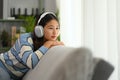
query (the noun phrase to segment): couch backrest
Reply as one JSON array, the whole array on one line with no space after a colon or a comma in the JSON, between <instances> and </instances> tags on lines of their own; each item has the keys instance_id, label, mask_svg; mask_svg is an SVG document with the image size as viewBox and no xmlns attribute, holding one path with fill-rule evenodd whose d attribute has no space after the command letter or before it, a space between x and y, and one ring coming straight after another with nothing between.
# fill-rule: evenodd
<instances>
[{"instance_id":1,"label":"couch backrest","mask_svg":"<svg viewBox=\"0 0 120 80\"><path fill-rule=\"evenodd\" d=\"M107 80L114 69L112 65L102 59L94 58L92 55L92 53L89 49L85 48L76 48L61 46L55 46L48 50L46 54L45 54L37 65L34 69L29 71L24 77L23 80Z\"/></svg>"},{"instance_id":2,"label":"couch backrest","mask_svg":"<svg viewBox=\"0 0 120 80\"><path fill-rule=\"evenodd\" d=\"M42 58L36 67L32 70L27 73L23 79L24 80L91 80L93 68L93 60L92 56L91 51L85 48L74 48L62 46L58 46L54 47L48 50L48 51Z\"/></svg>"}]
</instances>

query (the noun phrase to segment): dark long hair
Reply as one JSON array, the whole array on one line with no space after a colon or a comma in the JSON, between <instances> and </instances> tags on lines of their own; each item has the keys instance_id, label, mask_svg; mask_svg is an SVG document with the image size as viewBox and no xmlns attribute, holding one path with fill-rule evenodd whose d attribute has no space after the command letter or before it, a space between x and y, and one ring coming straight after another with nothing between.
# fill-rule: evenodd
<instances>
[{"instance_id":1,"label":"dark long hair","mask_svg":"<svg viewBox=\"0 0 120 80\"><path fill-rule=\"evenodd\" d=\"M35 27L33 28L35 28L37 24L38 26L38 24L43 26L43 29L45 25L50 21L54 19L54 20L58 21L59 24L59 22L58 18L54 15L50 13L48 14L47 14L43 17L39 23L38 22L39 19L40 17L42 14L39 16L39 18L37 16ZM41 47L44 43L45 42L44 37L39 38L36 36L34 30L33 33L33 39L34 47L34 51Z\"/></svg>"}]
</instances>

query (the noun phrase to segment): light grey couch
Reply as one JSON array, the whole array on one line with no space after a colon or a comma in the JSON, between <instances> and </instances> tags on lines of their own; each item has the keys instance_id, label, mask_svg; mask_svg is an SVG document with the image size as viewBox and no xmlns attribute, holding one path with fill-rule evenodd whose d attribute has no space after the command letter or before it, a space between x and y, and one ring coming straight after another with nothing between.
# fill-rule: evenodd
<instances>
[{"instance_id":1,"label":"light grey couch","mask_svg":"<svg viewBox=\"0 0 120 80\"><path fill-rule=\"evenodd\" d=\"M38 64L34 69L29 71L24 77L23 80L107 80L111 74L114 69L114 67L106 61L102 59L95 58L92 56L92 52L89 49L85 48L76 48L61 46L55 46L48 50L47 52L42 58Z\"/></svg>"}]
</instances>

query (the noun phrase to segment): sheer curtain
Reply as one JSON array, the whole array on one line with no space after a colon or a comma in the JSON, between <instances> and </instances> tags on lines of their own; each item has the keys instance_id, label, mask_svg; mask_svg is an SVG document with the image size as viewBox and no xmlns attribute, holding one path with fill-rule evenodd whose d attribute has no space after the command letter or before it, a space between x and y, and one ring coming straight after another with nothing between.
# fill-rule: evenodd
<instances>
[{"instance_id":1,"label":"sheer curtain","mask_svg":"<svg viewBox=\"0 0 120 80\"><path fill-rule=\"evenodd\" d=\"M94 54L94 56L103 58L108 61L112 64L114 65L115 69L111 77L110 76L110 80L119 80L118 76L119 66L119 51L118 53L119 47L119 41L118 39L120 34L117 32L119 32L118 27L119 29L118 25L120 20L118 20L118 15L117 15L119 10L117 9L119 9L117 5L118 5L118 1L116 0L86 0L82 3L84 3L84 27L83 25L84 29L84 41L83 39L84 46L91 48ZM120 5L120 2L119 3Z\"/></svg>"},{"instance_id":2,"label":"sheer curtain","mask_svg":"<svg viewBox=\"0 0 120 80\"><path fill-rule=\"evenodd\" d=\"M115 69L109 80L120 80L119 74L120 72L120 62L119 64L120 56L120 34L120 0L60 0L60 12L61 30L61 38L64 43L65 41L66 46L70 46L77 47L84 46L90 48L92 51L94 56L103 58L109 62L114 65Z\"/></svg>"},{"instance_id":3,"label":"sheer curtain","mask_svg":"<svg viewBox=\"0 0 120 80\"><path fill-rule=\"evenodd\" d=\"M82 25L81 27L82 23L81 14L82 16L81 11L81 0L74 0L76 1L72 0L60 0L60 16L61 30L61 38L63 42L64 40L65 45L75 47L80 47L82 43L81 44L82 34L81 30L82 32Z\"/></svg>"},{"instance_id":4,"label":"sheer curtain","mask_svg":"<svg viewBox=\"0 0 120 80\"><path fill-rule=\"evenodd\" d=\"M118 48L117 46L118 52L118 72L119 74L118 75L120 75L120 0L117 0L116 4L117 2L117 32L118 44ZM120 76L119 76L119 80L120 80Z\"/></svg>"}]
</instances>

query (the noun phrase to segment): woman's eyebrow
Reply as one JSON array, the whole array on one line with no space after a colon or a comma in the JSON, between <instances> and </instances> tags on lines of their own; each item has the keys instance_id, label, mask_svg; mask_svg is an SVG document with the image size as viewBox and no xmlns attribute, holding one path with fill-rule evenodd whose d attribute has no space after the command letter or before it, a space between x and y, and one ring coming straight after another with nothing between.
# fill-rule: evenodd
<instances>
[{"instance_id":1,"label":"woman's eyebrow","mask_svg":"<svg viewBox=\"0 0 120 80\"><path fill-rule=\"evenodd\" d=\"M48 27L54 27L53 25L49 25ZM56 26L55 27L60 27L58 26L60 25Z\"/></svg>"},{"instance_id":2,"label":"woman's eyebrow","mask_svg":"<svg viewBox=\"0 0 120 80\"><path fill-rule=\"evenodd\" d=\"M53 25L49 25L48 27L55 27Z\"/></svg>"}]
</instances>

